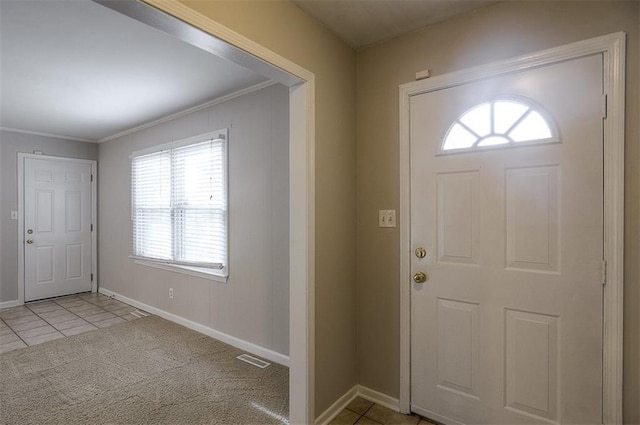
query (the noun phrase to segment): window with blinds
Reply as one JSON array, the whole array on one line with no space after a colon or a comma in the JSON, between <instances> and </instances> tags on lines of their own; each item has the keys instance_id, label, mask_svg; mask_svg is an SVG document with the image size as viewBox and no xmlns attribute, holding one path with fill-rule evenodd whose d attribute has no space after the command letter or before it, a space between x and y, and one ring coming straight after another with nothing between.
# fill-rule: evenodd
<instances>
[{"instance_id":1,"label":"window with blinds","mask_svg":"<svg viewBox=\"0 0 640 425\"><path fill-rule=\"evenodd\" d=\"M143 152L132 155L132 187L133 257L171 264L216 270L216 274L228 275L227 260L228 216L227 209L227 152L226 129L164 146L152 152Z\"/></svg>"}]
</instances>

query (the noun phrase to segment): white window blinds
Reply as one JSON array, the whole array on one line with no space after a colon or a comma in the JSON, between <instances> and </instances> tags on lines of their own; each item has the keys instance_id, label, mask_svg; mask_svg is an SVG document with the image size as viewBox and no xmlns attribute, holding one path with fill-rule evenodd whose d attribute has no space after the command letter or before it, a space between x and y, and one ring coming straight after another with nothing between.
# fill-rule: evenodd
<instances>
[{"instance_id":1,"label":"white window blinds","mask_svg":"<svg viewBox=\"0 0 640 425\"><path fill-rule=\"evenodd\" d=\"M226 271L227 259L227 203L226 136L217 132L213 135L201 136L195 143L180 142L160 151L134 156L132 160L132 190L133 256L141 258L182 265L222 270Z\"/></svg>"}]
</instances>

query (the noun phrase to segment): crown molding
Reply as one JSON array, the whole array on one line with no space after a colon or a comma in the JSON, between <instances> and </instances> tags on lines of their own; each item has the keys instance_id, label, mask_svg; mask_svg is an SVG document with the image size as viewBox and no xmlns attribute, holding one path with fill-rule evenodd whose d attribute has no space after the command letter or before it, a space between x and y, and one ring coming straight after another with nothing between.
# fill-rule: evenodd
<instances>
[{"instance_id":1,"label":"crown molding","mask_svg":"<svg viewBox=\"0 0 640 425\"><path fill-rule=\"evenodd\" d=\"M28 130L16 128L4 127L0 126L0 130L5 131L23 134L33 135L54 138L75 141L91 143L97 143L97 141L93 139L89 139L70 136L56 134L43 132L40 132Z\"/></svg>"},{"instance_id":2,"label":"crown molding","mask_svg":"<svg viewBox=\"0 0 640 425\"><path fill-rule=\"evenodd\" d=\"M125 130L104 138L97 140L97 143L104 143L142 130L167 122L210 107L253 92L275 85L278 82L271 80L266 81L240 90L234 92L211 100L204 103L176 113L157 119L135 127Z\"/></svg>"}]
</instances>

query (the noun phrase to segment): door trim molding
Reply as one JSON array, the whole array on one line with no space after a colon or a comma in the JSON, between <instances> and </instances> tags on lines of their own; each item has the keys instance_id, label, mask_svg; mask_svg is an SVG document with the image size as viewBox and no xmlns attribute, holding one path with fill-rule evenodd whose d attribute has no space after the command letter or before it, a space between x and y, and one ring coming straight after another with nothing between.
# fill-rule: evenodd
<instances>
[{"instance_id":1,"label":"door trim molding","mask_svg":"<svg viewBox=\"0 0 640 425\"><path fill-rule=\"evenodd\" d=\"M92 160L35 154L21 153L17 153L18 189L18 236L17 240L18 262L18 302L20 305L25 303L24 256L24 164L25 159L39 159L90 164L93 177L91 186L92 194L91 205L92 203L92 221L94 228L91 236L92 240L92 267L91 272L95 278L91 281L92 292L97 292L97 196L97 161Z\"/></svg>"},{"instance_id":2,"label":"door trim molding","mask_svg":"<svg viewBox=\"0 0 640 425\"><path fill-rule=\"evenodd\" d=\"M622 423L623 343L624 209L624 142L625 120L625 32L619 32L525 55L514 58L401 85L399 89L400 115L400 217L400 411L407 414L410 410L410 304L411 298L410 283L410 174L409 103L412 96L443 89L487 78L535 68L594 54L602 54L604 66L603 73L605 93L608 99L607 117L604 121L604 194L603 202L604 214L604 258L607 263L604 291L603 322L603 423L608 424Z\"/></svg>"}]
</instances>

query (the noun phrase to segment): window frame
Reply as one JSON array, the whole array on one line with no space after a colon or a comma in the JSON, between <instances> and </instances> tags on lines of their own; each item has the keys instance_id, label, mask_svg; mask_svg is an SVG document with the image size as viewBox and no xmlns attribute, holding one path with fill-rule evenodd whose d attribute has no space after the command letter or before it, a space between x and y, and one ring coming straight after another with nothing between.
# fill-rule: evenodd
<instances>
[{"instance_id":1,"label":"window frame","mask_svg":"<svg viewBox=\"0 0 640 425\"><path fill-rule=\"evenodd\" d=\"M130 258L137 264L221 282L227 282L229 275L229 264L230 260L229 243L230 228L229 217L229 156L228 127L218 130L162 144L132 152L129 157L131 185L130 223L131 237L130 244L131 253ZM134 251L135 241L134 217L135 213L134 206L134 200L133 161L138 157L169 150L205 142L212 139L218 139L223 141L223 175L225 191L225 203L226 207L224 212L226 227L226 263L220 268L211 268L188 264L177 260L158 259L136 255ZM172 222L171 231L175 232L174 222ZM173 181L173 166L170 173ZM172 245L172 252L176 247Z\"/></svg>"}]
</instances>

